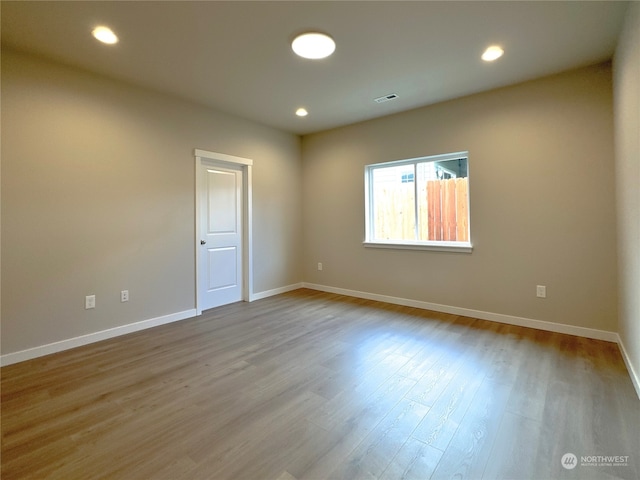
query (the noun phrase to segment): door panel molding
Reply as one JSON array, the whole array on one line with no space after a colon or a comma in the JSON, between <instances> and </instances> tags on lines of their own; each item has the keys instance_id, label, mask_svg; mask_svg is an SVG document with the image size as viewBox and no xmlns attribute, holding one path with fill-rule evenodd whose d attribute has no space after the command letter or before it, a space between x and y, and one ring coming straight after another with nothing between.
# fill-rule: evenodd
<instances>
[{"instance_id":1,"label":"door panel molding","mask_svg":"<svg viewBox=\"0 0 640 480\"><path fill-rule=\"evenodd\" d=\"M201 254L200 241L202 236L200 221L201 210L200 203L202 191L202 166L212 167L241 169L243 173L242 204L242 247L243 251L242 264L242 301L253 301L253 277L252 234L252 172L253 160L221 153L213 152L194 148L195 168L195 236L194 240L195 254L195 267L196 283L195 294L196 314L201 315L203 308L199 293L201 285L206 279L201 278L200 270Z\"/></svg>"}]
</instances>

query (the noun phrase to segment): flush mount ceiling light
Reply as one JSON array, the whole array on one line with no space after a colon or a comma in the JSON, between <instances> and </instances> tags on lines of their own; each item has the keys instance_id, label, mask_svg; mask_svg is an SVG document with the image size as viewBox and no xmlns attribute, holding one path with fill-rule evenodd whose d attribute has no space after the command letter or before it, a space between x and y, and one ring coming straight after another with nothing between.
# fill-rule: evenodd
<instances>
[{"instance_id":1,"label":"flush mount ceiling light","mask_svg":"<svg viewBox=\"0 0 640 480\"><path fill-rule=\"evenodd\" d=\"M481 56L482 60L489 62L493 61L499 58L504 54L504 50L500 47L495 45L487 48Z\"/></svg>"},{"instance_id":2,"label":"flush mount ceiling light","mask_svg":"<svg viewBox=\"0 0 640 480\"><path fill-rule=\"evenodd\" d=\"M304 108L298 108L296 112L296 115L300 117L304 117L308 115L308 111Z\"/></svg>"},{"instance_id":3,"label":"flush mount ceiling light","mask_svg":"<svg viewBox=\"0 0 640 480\"><path fill-rule=\"evenodd\" d=\"M92 30L92 34L96 39L103 43L108 44L114 44L118 42L118 38L113 31L109 28L105 26L98 26Z\"/></svg>"},{"instance_id":4,"label":"flush mount ceiling light","mask_svg":"<svg viewBox=\"0 0 640 480\"><path fill-rule=\"evenodd\" d=\"M323 33L315 32L308 32L297 36L292 42L291 47L296 54L304 58L311 59L321 59L330 56L335 50L336 46L334 40L329 36Z\"/></svg>"}]
</instances>

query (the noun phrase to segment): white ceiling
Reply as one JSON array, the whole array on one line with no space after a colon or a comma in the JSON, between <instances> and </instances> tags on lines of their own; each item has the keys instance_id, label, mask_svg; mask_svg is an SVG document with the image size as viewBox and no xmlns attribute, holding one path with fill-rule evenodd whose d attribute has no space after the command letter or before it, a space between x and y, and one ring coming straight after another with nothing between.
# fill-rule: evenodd
<instances>
[{"instance_id":1,"label":"white ceiling","mask_svg":"<svg viewBox=\"0 0 640 480\"><path fill-rule=\"evenodd\" d=\"M611 59L628 2L509 2L345 1L249 2L239 1L19 2L1 1L2 46L34 53L115 78L172 94L299 135L328 129ZM338 42L335 55L320 61L302 60L290 50L292 35L308 29L325 31ZM121 39L116 46L101 45L89 35L96 24L108 24ZM505 50L505 56L490 65L479 58L489 44L500 44ZM399 99L378 105L372 99L395 92ZM302 105L310 111L307 118L296 117L294 111Z\"/></svg>"}]
</instances>

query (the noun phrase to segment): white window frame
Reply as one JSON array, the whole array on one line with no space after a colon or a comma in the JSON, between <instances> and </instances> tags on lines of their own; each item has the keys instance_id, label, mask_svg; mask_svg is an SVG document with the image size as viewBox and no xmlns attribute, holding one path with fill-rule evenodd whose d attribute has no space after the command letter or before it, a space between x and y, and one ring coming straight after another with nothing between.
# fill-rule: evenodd
<instances>
[{"instance_id":1,"label":"white window frame","mask_svg":"<svg viewBox=\"0 0 640 480\"><path fill-rule=\"evenodd\" d=\"M473 249L471 241L470 200L470 194L467 198L467 205L469 232L469 242L434 241L402 241L396 240L388 241L374 240L373 196L371 192L373 184L373 172L379 168L440 161L455 160L463 157L467 159L467 173L470 191L469 158L468 152L459 152L400 160L367 165L365 167L365 239L363 243L364 247L395 249L426 250L465 253L471 253ZM417 189L417 177L415 183Z\"/></svg>"}]
</instances>

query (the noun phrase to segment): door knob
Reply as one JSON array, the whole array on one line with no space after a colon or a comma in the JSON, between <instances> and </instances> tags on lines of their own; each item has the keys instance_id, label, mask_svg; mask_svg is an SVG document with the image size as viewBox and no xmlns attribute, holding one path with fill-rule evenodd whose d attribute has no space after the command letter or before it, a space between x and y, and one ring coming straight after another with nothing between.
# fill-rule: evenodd
<instances>
[{"instance_id":1,"label":"door knob","mask_svg":"<svg viewBox=\"0 0 640 480\"><path fill-rule=\"evenodd\" d=\"M206 241L205 240L201 240L200 243L201 245L205 245L206 243Z\"/></svg>"}]
</instances>

